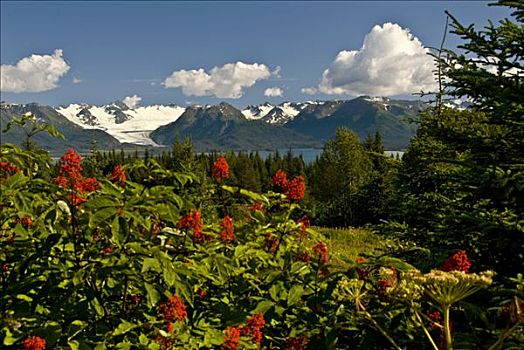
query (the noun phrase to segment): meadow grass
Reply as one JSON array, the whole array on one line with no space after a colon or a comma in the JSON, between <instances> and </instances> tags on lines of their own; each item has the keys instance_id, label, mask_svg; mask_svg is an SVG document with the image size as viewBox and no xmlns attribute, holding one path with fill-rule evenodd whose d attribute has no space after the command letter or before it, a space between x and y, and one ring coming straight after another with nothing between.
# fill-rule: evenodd
<instances>
[{"instance_id":1,"label":"meadow grass","mask_svg":"<svg viewBox=\"0 0 524 350\"><path fill-rule=\"evenodd\" d=\"M385 251L387 239L365 228L336 228L314 227L315 230L322 233L328 240L328 245L330 249L330 256L333 261L339 263L346 263L355 260L358 256L375 253L379 253Z\"/></svg>"}]
</instances>

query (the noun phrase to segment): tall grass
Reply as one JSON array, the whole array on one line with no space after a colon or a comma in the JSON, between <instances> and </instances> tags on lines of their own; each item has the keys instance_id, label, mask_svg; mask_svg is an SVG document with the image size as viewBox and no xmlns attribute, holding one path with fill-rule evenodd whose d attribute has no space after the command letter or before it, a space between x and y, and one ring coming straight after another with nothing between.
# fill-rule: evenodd
<instances>
[{"instance_id":1,"label":"tall grass","mask_svg":"<svg viewBox=\"0 0 524 350\"><path fill-rule=\"evenodd\" d=\"M329 244L331 258L336 262L341 263L351 261L364 254L379 253L385 250L387 240L383 237L374 233L368 229L364 228L335 228L315 227L316 230L324 234L329 239L328 246Z\"/></svg>"}]
</instances>

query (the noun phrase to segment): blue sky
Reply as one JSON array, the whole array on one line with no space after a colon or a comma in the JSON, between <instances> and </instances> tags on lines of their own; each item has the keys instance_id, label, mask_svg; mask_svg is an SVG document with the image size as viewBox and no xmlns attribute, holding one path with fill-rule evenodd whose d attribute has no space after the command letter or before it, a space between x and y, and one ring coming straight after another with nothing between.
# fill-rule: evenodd
<instances>
[{"instance_id":1,"label":"blue sky","mask_svg":"<svg viewBox=\"0 0 524 350\"><path fill-rule=\"evenodd\" d=\"M430 89L431 84L424 75L430 68L423 52L424 47L437 47L441 42L445 20L444 10L448 10L465 24L474 23L481 27L489 19L497 20L510 15L506 9L488 7L487 2L467 1L278 2L125 2L41 2L1 1L1 26L2 100L13 102L36 102L53 105L81 102L100 104L136 95L135 101L143 105L161 103L212 103L226 101L240 107L264 102L301 101L311 99L342 99L361 94L399 96L408 96L418 88ZM461 41L449 34L445 46L453 48ZM366 50L361 50L367 34ZM25 59L25 72L19 61Z\"/></svg>"}]
</instances>

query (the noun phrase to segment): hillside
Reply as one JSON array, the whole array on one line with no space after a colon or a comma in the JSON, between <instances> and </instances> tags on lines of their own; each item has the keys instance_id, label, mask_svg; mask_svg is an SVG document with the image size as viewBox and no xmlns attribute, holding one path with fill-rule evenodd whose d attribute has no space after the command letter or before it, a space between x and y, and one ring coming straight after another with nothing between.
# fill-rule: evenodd
<instances>
[{"instance_id":1,"label":"hillside","mask_svg":"<svg viewBox=\"0 0 524 350\"><path fill-rule=\"evenodd\" d=\"M169 145L174 141L177 134L181 139L190 136L197 150L249 150L264 149L287 148L316 147L322 145L313 137L309 137L288 129L266 123L262 121L250 121L245 118L241 111L226 103L222 103L216 106L204 107L190 107L174 122L159 128L152 133L151 138L158 144Z\"/></svg>"}]
</instances>

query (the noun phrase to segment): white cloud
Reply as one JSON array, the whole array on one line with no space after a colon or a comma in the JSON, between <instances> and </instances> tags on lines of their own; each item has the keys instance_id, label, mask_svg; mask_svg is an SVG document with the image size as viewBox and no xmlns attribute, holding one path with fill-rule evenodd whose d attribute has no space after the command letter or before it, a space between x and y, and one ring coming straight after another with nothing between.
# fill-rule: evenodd
<instances>
[{"instance_id":1,"label":"white cloud","mask_svg":"<svg viewBox=\"0 0 524 350\"><path fill-rule=\"evenodd\" d=\"M125 97L122 101L128 108L133 109L137 107L138 107L139 102L143 99L142 98L136 95L136 94L134 95Z\"/></svg>"},{"instance_id":2,"label":"white cloud","mask_svg":"<svg viewBox=\"0 0 524 350\"><path fill-rule=\"evenodd\" d=\"M397 24L385 23L381 26L377 25L366 35L362 48L358 50L339 52L329 68L324 71L319 87L320 91L326 94L375 95L387 96L435 90L436 86L433 72L434 68L434 62L432 57L428 55L429 50L423 46L419 40L410 33L408 29L404 29Z\"/></svg>"},{"instance_id":3,"label":"white cloud","mask_svg":"<svg viewBox=\"0 0 524 350\"><path fill-rule=\"evenodd\" d=\"M277 78L281 78L280 71L281 73L281 66L276 66L276 67L271 74L275 76Z\"/></svg>"},{"instance_id":4,"label":"white cloud","mask_svg":"<svg viewBox=\"0 0 524 350\"><path fill-rule=\"evenodd\" d=\"M181 87L184 95L189 96L214 96L220 98L228 98L237 99L243 96L244 88L253 86L259 80L268 79L271 74L269 69L266 65L257 63L247 64L239 61L235 63L228 63L221 67L214 67L208 73L201 68L197 70L181 70L173 72L162 84L167 88L176 88Z\"/></svg>"},{"instance_id":5,"label":"white cloud","mask_svg":"<svg viewBox=\"0 0 524 350\"><path fill-rule=\"evenodd\" d=\"M13 92L17 93L24 92L41 92L57 88L59 79L69 71L70 67L62 57L63 51L57 48L52 55L38 55L34 54L28 57L23 58L14 65L2 64L0 72L1 82L1 90L5 92Z\"/></svg>"},{"instance_id":6,"label":"white cloud","mask_svg":"<svg viewBox=\"0 0 524 350\"><path fill-rule=\"evenodd\" d=\"M83 80L75 77L74 76L72 80L73 84L78 84L83 82Z\"/></svg>"},{"instance_id":7,"label":"white cloud","mask_svg":"<svg viewBox=\"0 0 524 350\"><path fill-rule=\"evenodd\" d=\"M265 89L264 94L264 96L269 97L278 97L283 95L283 91L281 88L277 87L273 87Z\"/></svg>"},{"instance_id":8,"label":"white cloud","mask_svg":"<svg viewBox=\"0 0 524 350\"><path fill-rule=\"evenodd\" d=\"M311 95L313 95L317 93L317 89L313 87L306 87L301 89L301 93Z\"/></svg>"}]
</instances>

